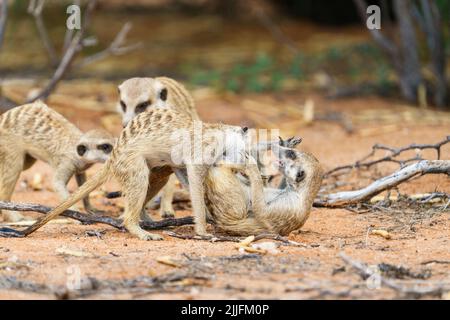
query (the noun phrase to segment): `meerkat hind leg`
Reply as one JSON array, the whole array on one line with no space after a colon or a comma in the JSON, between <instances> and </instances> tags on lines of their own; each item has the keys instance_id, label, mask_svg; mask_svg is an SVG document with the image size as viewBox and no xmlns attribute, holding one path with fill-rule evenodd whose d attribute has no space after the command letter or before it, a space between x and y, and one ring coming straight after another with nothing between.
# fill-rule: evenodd
<instances>
[{"instance_id":1,"label":"meerkat hind leg","mask_svg":"<svg viewBox=\"0 0 450 320\"><path fill-rule=\"evenodd\" d=\"M172 204L173 200L173 198L176 186L176 179L175 175L171 174L165 186L162 189L160 207L160 214L162 218L174 218L175 214L174 209Z\"/></svg>"},{"instance_id":2,"label":"meerkat hind leg","mask_svg":"<svg viewBox=\"0 0 450 320\"><path fill-rule=\"evenodd\" d=\"M139 219L145 204L150 190L154 190L148 188L153 187L149 185L150 177L150 171L144 158L140 158L128 163L127 169L126 173L116 172L116 177L121 183L126 200L123 224L128 231L142 240L162 240L163 238L159 235L150 233L142 229L139 224ZM153 195L157 193L157 190Z\"/></svg>"}]
</instances>

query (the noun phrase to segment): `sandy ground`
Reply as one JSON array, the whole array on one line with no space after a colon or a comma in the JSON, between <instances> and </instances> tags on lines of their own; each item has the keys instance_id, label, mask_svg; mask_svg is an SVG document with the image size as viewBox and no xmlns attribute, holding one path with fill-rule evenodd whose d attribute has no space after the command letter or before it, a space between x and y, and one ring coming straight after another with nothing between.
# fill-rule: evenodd
<instances>
[{"instance_id":1,"label":"sandy ground","mask_svg":"<svg viewBox=\"0 0 450 320\"><path fill-rule=\"evenodd\" d=\"M0 299L53 299L59 297L173 299L222 299L259 298L278 299L320 298L366 298L373 299L403 297L390 288L374 286L364 280L338 257L343 252L354 259L370 264L388 263L409 268L412 272L428 275L427 282L433 285L450 284L450 227L449 212L412 218L406 214L398 216L389 213L371 212L360 214L341 209L313 209L310 218L300 232L290 235L289 239L303 243L305 247L280 246L278 254L256 255L240 253L232 242L215 242L177 239L156 231L165 237L163 242L144 242L106 225L82 225L75 223L51 224L26 239L1 238L0 243L0 288L4 288L18 280L28 283L19 289L1 289ZM353 162L367 154L374 143L400 146L412 143L433 143L443 139L450 131L447 125L398 122L394 130L383 131L386 126L381 123L360 125L354 134L348 134L339 124L321 121L305 126L300 121L293 127L304 140L300 148L314 153L326 169ZM12 200L19 202L31 202L54 205L59 202L51 190L51 171L47 165L39 163L21 176ZM200 99L199 106L201 117L208 121L220 121L238 124L254 125L252 117L228 99ZM343 110L349 112L373 108L388 108L393 103L374 98L339 101L328 101L317 95L311 95L320 110ZM449 178L441 175L422 177L401 188L404 192L417 193L436 191L450 192ZM66 114L84 130L95 126L96 113ZM95 197L94 204L116 216L120 214L121 199L107 201L100 197ZM156 281L150 290L125 288L122 281L139 278ZM95 288L97 283L109 282L110 286L102 290L93 290L84 297L80 292L67 290L80 279L91 279L80 282L85 289ZM24 181L31 181L37 172L44 175L42 190L32 191ZM391 232L392 240L368 234L369 229L383 229ZM283 135L287 133L281 107L278 115L272 120L280 126ZM366 125L380 130L370 135L361 135L358 130ZM178 266L169 266L156 261L166 255ZM62 248L85 253L81 256L57 253ZM192 234L192 226L185 226L174 229L179 233ZM450 145L442 150L442 159L450 159ZM414 280L408 279L394 280L403 285L409 285ZM298 104L299 97L283 97L283 103L290 99ZM103 188L111 191L117 188L113 182ZM190 211L176 211L179 217L189 215ZM185 275L165 282L162 277ZM153 218L158 219L157 212L152 212ZM441 298L437 295L424 298ZM90 170L89 175L95 171L97 167ZM426 153L430 158L434 153Z\"/></svg>"}]
</instances>

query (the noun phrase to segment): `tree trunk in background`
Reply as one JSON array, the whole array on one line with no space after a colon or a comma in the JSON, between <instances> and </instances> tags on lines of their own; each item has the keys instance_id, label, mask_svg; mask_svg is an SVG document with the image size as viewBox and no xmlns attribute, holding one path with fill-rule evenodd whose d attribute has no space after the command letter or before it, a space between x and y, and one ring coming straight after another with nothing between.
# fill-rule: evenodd
<instances>
[{"instance_id":1,"label":"tree trunk in background","mask_svg":"<svg viewBox=\"0 0 450 320\"><path fill-rule=\"evenodd\" d=\"M443 35L443 25L440 13L435 0L421 0L417 1L405 0L394 0L392 3L397 23L397 27L398 37L394 36L389 37L380 30L375 29L370 31L374 42L386 53L398 76L400 89L404 98L413 103L419 102L418 91L420 87L429 88L435 105L439 107L445 106L448 102L448 85L446 77L446 66L445 43ZM426 42L428 49L429 61L421 61L419 54L419 47L417 39L417 31L422 31L425 36ZM368 5L365 0L353 0L363 20L367 19L366 9ZM431 72L434 79L425 79L422 73L422 63L429 63L431 67ZM393 40L398 38L398 42ZM414 24L415 20L418 24ZM420 2L420 9L418 5Z\"/></svg>"},{"instance_id":2,"label":"tree trunk in background","mask_svg":"<svg viewBox=\"0 0 450 320\"><path fill-rule=\"evenodd\" d=\"M6 0L0 0L0 49L1 49L5 32L6 28L7 15L8 5L8 1Z\"/></svg>"},{"instance_id":3,"label":"tree trunk in background","mask_svg":"<svg viewBox=\"0 0 450 320\"><path fill-rule=\"evenodd\" d=\"M446 77L445 73L446 69L445 43L442 30L443 28L441 16L435 2L427 0L421 0L421 5L424 19L424 31L427 38L427 42L431 58L431 65L432 71L435 77L434 81L436 82L434 96L434 101L437 106L444 106L448 100L448 91Z\"/></svg>"},{"instance_id":4,"label":"tree trunk in background","mask_svg":"<svg viewBox=\"0 0 450 320\"><path fill-rule=\"evenodd\" d=\"M403 0L394 0L393 4L399 30L400 38L400 48L399 53L403 62L397 71L399 76L400 85L403 96L409 101L415 103L417 100L418 87L422 84L423 80L421 73L421 69L418 51L415 28L412 22L411 9L411 2Z\"/></svg>"}]
</instances>

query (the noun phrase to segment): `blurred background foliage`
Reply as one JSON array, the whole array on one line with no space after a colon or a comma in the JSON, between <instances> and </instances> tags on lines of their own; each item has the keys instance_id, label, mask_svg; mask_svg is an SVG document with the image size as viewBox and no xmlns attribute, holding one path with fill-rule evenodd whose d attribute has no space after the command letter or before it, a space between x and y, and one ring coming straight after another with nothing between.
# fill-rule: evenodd
<instances>
[{"instance_id":1,"label":"blurred background foliage","mask_svg":"<svg viewBox=\"0 0 450 320\"><path fill-rule=\"evenodd\" d=\"M134 23L127 40L131 43L140 41L144 46L124 56L113 56L92 65L74 69L68 78L97 77L104 79L121 79L131 76L151 76L163 74L180 78L195 86L210 86L223 92L274 92L294 90L303 87L359 86L362 91L396 95L395 85L396 79L395 71L384 54L372 40L358 14L354 1L302 0L221 1L217 0L104 0L99 3L90 31L98 43L83 50L82 56L87 56L107 47L123 24L128 21ZM32 18L27 12L28 0L10 0L10 16L4 44L0 56L0 75L4 77L17 77L24 76L39 77L51 75L53 71L39 38ZM65 30L66 7L72 1L48 1L43 12L43 18L49 34L56 48L62 48ZM446 55L450 56L450 0L436 0L444 23L443 36L445 40ZM269 23L269 27L254 14L255 4L263 8ZM384 14L392 18L393 14L389 1L369 1L388 9ZM421 40L419 50L422 59L427 59L426 45ZM276 38L279 31L290 44Z\"/></svg>"}]
</instances>

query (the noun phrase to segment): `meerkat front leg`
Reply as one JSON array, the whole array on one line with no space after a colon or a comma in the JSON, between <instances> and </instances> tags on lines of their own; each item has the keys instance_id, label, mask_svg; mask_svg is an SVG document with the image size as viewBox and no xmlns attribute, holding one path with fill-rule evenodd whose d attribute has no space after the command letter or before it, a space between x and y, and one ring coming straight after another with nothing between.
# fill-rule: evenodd
<instances>
[{"instance_id":1,"label":"meerkat front leg","mask_svg":"<svg viewBox=\"0 0 450 320\"><path fill-rule=\"evenodd\" d=\"M23 154L19 152L14 153L14 150L4 151L0 150L0 200L6 201L10 201L18 179L23 168L24 158ZM28 219L21 214L15 211L0 211L3 216L3 221L8 222L15 222L20 221Z\"/></svg>"},{"instance_id":2,"label":"meerkat front leg","mask_svg":"<svg viewBox=\"0 0 450 320\"><path fill-rule=\"evenodd\" d=\"M62 201L64 201L70 197L70 193L67 186L70 179L74 174L75 172L74 168L72 168L62 165L60 165L60 166L56 168L53 179L53 186L54 190ZM76 205L75 205L70 208L73 210L79 210L78 206Z\"/></svg>"},{"instance_id":3,"label":"meerkat front leg","mask_svg":"<svg viewBox=\"0 0 450 320\"><path fill-rule=\"evenodd\" d=\"M188 164L186 166L189 184L190 195L191 199L195 223L195 231L198 235L203 236L207 236L212 237L212 235L207 233L206 228L206 207L204 197L204 181L209 168L204 165L198 165Z\"/></svg>"},{"instance_id":4,"label":"meerkat front leg","mask_svg":"<svg viewBox=\"0 0 450 320\"><path fill-rule=\"evenodd\" d=\"M87 213L100 215L105 214L105 211L101 210L99 210L93 207L90 202L89 195L82 199L84 208ZM75 176L77 184L80 188L86 181L86 175L85 171L80 173L75 173Z\"/></svg>"},{"instance_id":5,"label":"meerkat front leg","mask_svg":"<svg viewBox=\"0 0 450 320\"><path fill-rule=\"evenodd\" d=\"M146 203L148 191L153 190L149 184L150 178L150 171L144 158L138 158L136 159L127 159L126 162L127 165L123 167L123 172L116 169L115 175L121 184L123 192L125 196L125 209L123 223L126 229L132 234L143 240L160 240L164 239L160 235L150 233L142 229L139 224L139 219L143 208ZM121 168L122 166L116 166L116 168Z\"/></svg>"},{"instance_id":6,"label":"meerkat front leg","mask_svg":"<svg viewBox=\"0 0 450 320\"><path fill-rule=\"evenodd\" d=\"M175 175L170 175L166 184L162 189L161 197L160 210L160 214L162 218L171 218L175 217L175 213L172 205L173 197L176 187L176 179Z\"/></svg>"}]
</instances>

